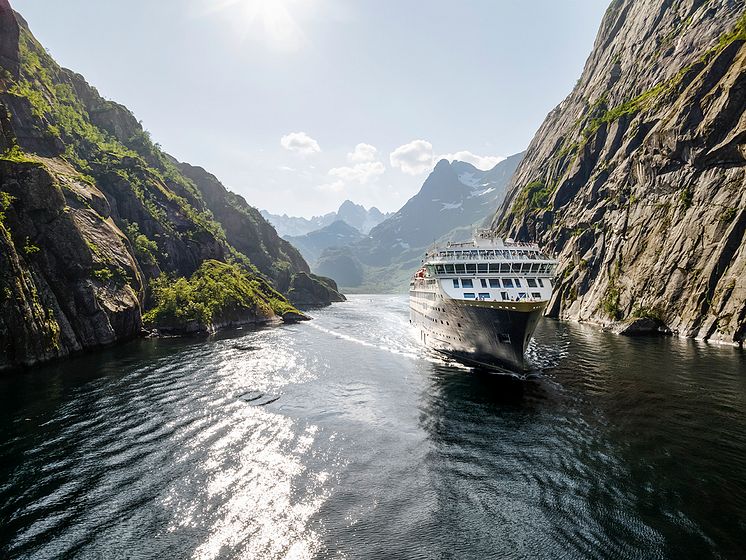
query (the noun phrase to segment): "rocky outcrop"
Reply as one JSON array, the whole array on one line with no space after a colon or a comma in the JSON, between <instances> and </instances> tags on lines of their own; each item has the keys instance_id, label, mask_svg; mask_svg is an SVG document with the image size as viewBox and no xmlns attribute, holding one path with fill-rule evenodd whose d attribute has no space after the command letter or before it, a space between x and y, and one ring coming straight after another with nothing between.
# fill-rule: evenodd
<instances>
[{"instance_id":1,"label":"rocky outcrop","mask_svg":"<svg viewBox=\"0 0 746 560\"><path fill-rule=\"evenodd\" d=\"M288 298L293 305L303 308L316 307L329 305L334 302L340 302L345 301L345 297L339 292L336 283L330 279L303 272L293 275L288 293Z\"/></svg>"},{"instance_id":2,"label":"rocky outcrop","mask_svg":"<svg viewBox=\"0 0 746 560\"><path fill-rule=\"evenodd\" d=\"M554 298L547 310L551 316L609 324L635 316L654 316L672 330L684 336L740 344L746 333L746 114L746 24L743 2L687 0L681 2L614 0L607 11L593 49L574 91L545 119L512 180L506 201L492 223L504 235L538 242L558 257L560 264Z\"/></svg>"},{"instance_id":3,"label":"rocky outcrop","mask_svg":"<svg viewBox=\"0 0 746 560\"><path fill-rule=\"evenodd\" d=\"M73 170L55 165L47 166L40 160L21 162L0 161L3 194L8 201L2 224L2 268L0 274L0 349L0 370L16 365L28 365L88 348L100 346L137 335L141 329L140 301L143 291L142 279L135 261L128 250L128 240L108 216L103 216L75 196ZM90 193L99 197L100 204L106 204L101 193Z\"/></svg>"},{"instance_id":4,"label":"rocky outcrop","mask_svg":"<svg viewBox=\"0 0 746 560\"><path fill-rule=\"evenodd\" d=\"M19 57L19 27L17 23L15 15L8 1L9 0L0 0L0 67L14 77L18 74L20 62Z\"/></svg>"},{"instance_id":5,"label":"rocky outcrop","mask_svg":"<svg viewBox=\"0 0 746 560\"><path fill-rule=\"evenodd\" d=\"M186 299L185 309L210 309L210 319L197 321L198 328L209 331L231 325L277 320L286 314L290 322L297 312L282 293L292 292L295 274L308 274L308 264L249 204L226 189L208 172L175 161L158 147L127 108L102 98L81 76L58 66L31 34L23 20L11 10L6 0L0 2L0 197L0 370L33 364L138 336L142 332L143 310L155 306L152 282L175 283L195 274L209 262L211 270L229 270L242 277L240 292L217 288L200 303ZM326 279L311 276L305 293L315 306L342 299Z\"/></svg>"},{"instance_id":6,"label":"rocky outcrop","mask_svg":"<svg viewBox=\"0 0 746 560\"><path fill-rule=\"evenodd\" d=\"M289 242L279 237L274 227L265 220L256 208L248 204L244 198L227 190L216 177L201 168L178 162L178 167L195 185L204 198L206 206L221 225L230 244L249 259L252 264L263 274L273 280L274 285L283 293L288 293L292 288L294 275L306 274L314 285L310 293L317 294L317 298L303 305L322 306L345 299L337 290L336 284L329 279L311 275L309 266L299 251Z\"/></svg>"},{"instance_id":7,"label":"rocky outcrop","mask_svg":"<svg viewBox=\"0 0 746 560\"><path fill-rule=\"evenodd\" d=\"M639 318L633 318L629 320L614 324L608 327L608 330L617 334L628 336L667 335L672 334L670 329L664 324L662 320L652 317L643 317Z\"/></svg>"},{"instance_id":8,"label":"rocky outcrop","mask_svg":"<svg viewBox=\"0 0 746 560\"><path fill-rule=\"evenodd\" d=\"M309 316L301 312L295 311L288 311L283 313L281 317L283 322L291 324L310 320Z\"/></svg>"}]
</instances>

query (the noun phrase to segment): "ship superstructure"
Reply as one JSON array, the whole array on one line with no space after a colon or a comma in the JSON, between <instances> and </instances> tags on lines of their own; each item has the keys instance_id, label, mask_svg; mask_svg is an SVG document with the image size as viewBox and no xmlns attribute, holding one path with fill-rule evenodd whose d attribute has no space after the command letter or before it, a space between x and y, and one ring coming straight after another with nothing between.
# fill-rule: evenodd
<instances>
[{"instance_id":1,"label":"ship superstructure","mask_svg":"<svg viewBox=\"0 0 746 560\"><path fill-rule=\"evenodd\" d=\"M524 369L524 352L551 297L557 262L544 254L536 244L522 243L497 237L490 231L478 231L471 241L431 248L427 253L422 266L414 275L410 283L410 322L418 329L420 340L427 346L471 362L506 365L512 368Z\"/></svg>"}]
</instances>

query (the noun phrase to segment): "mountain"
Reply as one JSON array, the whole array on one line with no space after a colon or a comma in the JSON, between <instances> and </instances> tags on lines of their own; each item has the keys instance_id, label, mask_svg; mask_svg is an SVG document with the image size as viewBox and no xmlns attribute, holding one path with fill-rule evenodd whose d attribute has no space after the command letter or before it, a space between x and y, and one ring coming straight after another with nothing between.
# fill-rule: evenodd
<instances>
[{"instance_id":1,"label":"mountain","mask_svg":"<svg viewBox=\"0 0 746 560\"><path fill-rule=\"evenodd\" d=\"M516 154L499 163L492 170L482 171L467 162L440 160L417 193L394 215L371 230L367 245L369 250L361 255L361 259L366 265L385 266L400 258L402 251L416 251L418 255L428 246L454 229L479 225L504 198L506 187L523 154Z\"/></svg>"},{"instance_id":2,"label":"mountain","mask_svg":"<svg viewBox=\"0 0 746 560\"><path fill-rule=\"evenodd\" d=\"M345 222L363 234L367 234L376 226L385 220L389 216L384 214L375 207L373 207L367 211L362 205L358 205L348 200L347 200L338 208L336 219Z\"/></svg>"},{"instance_id":3,"label":"mountain","mask_svg":"<svg viewBox=\"0 0 746 560\"><path fill-rule=\"evenodd\" d=\"M319 257L325 249L333 247L340 247L358 242L365 237L359 230L352 226L347 222L341 220L337 220L330 225L302 236L294 237L288 237L287 240L300 251L303 256L313 267Z\"/></svg>"},{"instance_id":4,"label":"mountain","mask_svg":"<svg viewBox=\"0 0 746 560\"><path fill-rule=\"evenodd\" d=\"M292 305L325 304L342 299L331 280L314 276L298 251L287 242L242 198L226 190L217 179L202 169L177 161L155 145L134 116L124 106L104 99L79 75L58 65L32 35L25 21L12 10L7 0L0 0L0 370L41 362L138 336L145 321L148 327L207 332L223 326L265 321L281 315L291 321L302 317Z\"/></svg>"},{"instance_id":5,"label":"mountain","mask_svg":"<svg viewBox=\"0 0 746 560\"><path fill-rule=\"evenodd\" d=\"M561 264L555 296L548 309L551 316L609 324L645 317L684 336L741 344L746 334L746 20L743 1L727 0L671 2L667 0L613 0L605 15L592 52L572 93L546 117L510 184L508 196L492 222L502 234L539 243L558 256Z\"/></svg>"},{"instance_id":6,"label":"mountain","mask_svg":"<svg viewBox=\"0 0 746 560\"><path fill-rule=\"evenodd\" d=\"M331 277L342 286L353 286L357 287L362 286L365 279L365 272L363 266L356 257L351 246L331 247L324 250L315 265L316 273Z\"/></svg>"},{"instance_id":7,"label":"mountain","mask_svg":"<svg viewBox=\"0 0 746 560\"><path fill-rule=\"evenodd\" d=\"M327 226L334 222L337 217L337 213L333 211L322 216L315 216L309 219L301 217L288 216L287 214L280 215L272 214L265 210L261 210L262 217L268 222L273 225L280 236L284 238L289 237L298 237Z\"/></svg>"},{"instance_id":8,"label":"mountain","mask_svg":"<svg viewBox=\"0 0 746 560\"><path fill-rule=\"evenodd\" d=\"M340 220L345 222L364 234L368 234L371 229L386 219L391 214L384 214L374 207L367 210L362 206L346 200L337 211L320 216L315 216L309 219L300 217L293 217L285 215L274 215L262 209L261 215L276 228L277 232L284 238L297 237L302 236L330 225L334 222Z\"/></svg>"},{"instance_id":9,"label":"mountain","mask_svg":"<svg viewBox=\"0 0 746 560\"><path fill-rule=\"evenodd\" d=\"M508 157L488 171L482 171L467 162L440 160L419 190L399 211L372 229L366 238L349 246L347 251L331 250L322 253L316 266L317 271L324 270L335 280L357 278L357 269L364 270L363 277L358 283L344 285L357 291L395 291L405 289L408 278L419 263L427 247L436 241L467 238L494 212L494 208L502 203L510 178L523 157L522 153ZM353 266L350 259L357 261ZM356 271L351 274L351 266Z\"/></svg>"}]
</instances>

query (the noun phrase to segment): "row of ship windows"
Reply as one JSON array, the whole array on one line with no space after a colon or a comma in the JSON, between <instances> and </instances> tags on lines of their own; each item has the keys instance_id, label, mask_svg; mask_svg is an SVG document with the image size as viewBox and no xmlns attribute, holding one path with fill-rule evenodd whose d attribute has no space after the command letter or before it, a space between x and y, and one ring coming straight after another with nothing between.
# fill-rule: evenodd
<instances>
[{"instance_id":1,"label":"row of ship windows","mask_svg":"<svg viewBox=\"0 0 746 560\"><path fill-rule=\"evenodd\" d=\"M493 296L489 293L479 293L467 292L463 294L464 299L479 299L480 301L491 300ZM507 292L501 292L501 301L519 301L527 299L528 295L527 293L521 292L519 293L517 298L511 298ZM531 297L535 299L541 299L542 295L538 292L532 292Z\"/></svg>"},{"instance_id":2,"label":"row of ship windows","mask_svg":"<svg viewBox=\"0 0 746 560\"><path fill-rule=\"evenodd\" d=\"M545 274L554 274L555 264L529 263L506 263L485 263L463 264L448 264L428 265L429 273L438 275L449 274Z\"/></svg>"},{"instance_id":3,"label":"row of ship windows","mask_svg":"<svg viewBox=\"0 0 746 560\"><path fill-rule=\"evenodd\" d=\"M476 258L491 259L499 258L506 259L525 259L548 260L546 256L537 251L527 250L468 250L464 251L439 251L438 256L451 259L478 259Z\"/></svg>"},{"instance_id":4,"label":"row of ship windows","mask_svg":"<svg viewBox=\"0 0 746 560\"><path fill-rule=\"evenodd\" d=\"M502 278L502 287L499 279L480 279L481 287L486 288L520 288L522 287L520 279ZM472 288L474 287L472 279L462 279L454 278L452 280L454 288ZM526 281L529 288L545 287L544 280L540 278L527 278ZM547 282L551 288L551 281L547 279Z\"/></svg>"}]
</instances>

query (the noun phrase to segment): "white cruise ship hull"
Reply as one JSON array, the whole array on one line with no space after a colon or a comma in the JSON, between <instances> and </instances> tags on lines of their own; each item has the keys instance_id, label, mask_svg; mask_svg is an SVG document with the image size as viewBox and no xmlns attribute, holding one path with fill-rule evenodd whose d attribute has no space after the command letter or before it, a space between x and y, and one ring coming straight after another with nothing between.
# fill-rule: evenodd
<instances>
[{"instance_id":1,"label":"white cruise ship hull","mask_svg":"<svg viewBox=\"0 0 746 560\"><path fill-rule=\"evenodd\" d=\"M515 302L469 301L439 298L433 301L411 293L410 298L410 322L418 330L421 342L426 346L471 363L500 366L520 371L525 369L524 353L546 306L546 302Z\"/></svg>"}]
</instances>

